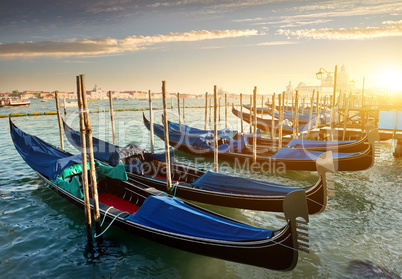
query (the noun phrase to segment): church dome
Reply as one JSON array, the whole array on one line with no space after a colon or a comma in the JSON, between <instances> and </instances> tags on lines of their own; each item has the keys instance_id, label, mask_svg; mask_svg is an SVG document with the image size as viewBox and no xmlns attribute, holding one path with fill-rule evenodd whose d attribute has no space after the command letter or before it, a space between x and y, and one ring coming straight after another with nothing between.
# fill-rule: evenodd
<instances>
[{"instance_id":1,"label":"church dome","mask_svg":"<svg viewBox=\"0 0 402 279\"><path fill-rule=\"evenodd\" d=\"M346 71L344 66L343 64L339 72L338 73L337 79L337 83L342 84L346 84L348 83L350 79L349 75Z\"/></svg>"}]
</instances>

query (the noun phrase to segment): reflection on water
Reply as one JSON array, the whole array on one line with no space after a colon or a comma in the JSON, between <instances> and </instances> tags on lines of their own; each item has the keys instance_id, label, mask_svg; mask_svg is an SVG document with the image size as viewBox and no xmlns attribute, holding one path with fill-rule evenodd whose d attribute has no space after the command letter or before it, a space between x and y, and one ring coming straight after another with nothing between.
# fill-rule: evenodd
<instances>
[{"instance_id":1,"label":"reflection on water","mask_svg":"<svg viewBox=\"0 0 402 279\"><path fill-rule=\"evenodd\" d=\"M90 278L236 278L357 278L347 272L349 262L355 260L368 260L397 274L402 274L402 252L400 238L402 234L402 160L390 156L390 142L381 143L381 157L376 159L375 165L367 171L337 173L335 177L336 187L336 197L329 200L328 207L324 213L310 217L309 231L310 239L310 254L300 253L298 265L292 272L281 273L197 255L163 246L112 227L105 234L102 243L97 244L92 254L87 247L83 213L48 189L37 176L23 161L15 150L9 135L8 120L4 117L0 122L0 147L1 151L0 172L0 274L9 278L31 277ZM134 142L149 150L149 133L142 125L142 111L115 112L117 143L122 146ZM58 146L59 142L56 116L43 116L14 118L15 124L24 130ZM284 222L271 213L203 205L207 208L254 225L278 229ZM237 175L301 187L313 184L317 177L308 172L291 172L281 175L254 174L243 172ZM91 118L94 135L104 140L111 141L109 117L108 113L92 113ZM197 120L199 129L203 127L202 120L204 109L186 109L186 124ZM34 101L29 108L24 108L30 112L55 110L52 101L44 103ZM114 108L147 107L147 101L115 101ZM186 164L194 164L194 157L175 151L175 159ZM73 114L74 108L68 108L67 122L74 128L78 128L77 116ZM93 109L107 109L107 101L89 103ZM163 151L164 143L155 137L156 151ZM228 120L233 127L238 127L238 120L229 113ZM221 171L231 174L235 171L230 164L225 164ZM202 100L185 100L189 106L203 104ZM205 158L203 166L212 169L212 160ZM161 111L154 111L154 119L160 123ZM77 151L64 140L66 149L73 153ZM173 111L168 118L177 122L177 114ZM156 99L153 107L161 106Z\"/></svg>"}]
</instances>

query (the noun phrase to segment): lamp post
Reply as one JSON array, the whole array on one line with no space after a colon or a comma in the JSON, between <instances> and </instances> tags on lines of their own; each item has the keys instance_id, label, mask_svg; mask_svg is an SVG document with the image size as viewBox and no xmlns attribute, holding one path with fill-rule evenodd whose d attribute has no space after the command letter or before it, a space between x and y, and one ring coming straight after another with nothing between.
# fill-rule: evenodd
<instances>
[{"instance_id":1,"label":"lamp post","mask_svg":"<svg viewBox=\"0 0 402 279\"><path fill-rule=\"evenodd\" d=\"M320 71L316 73L316 76L318 80L325 80L324 78L324 74L325 75L331 76L332 72L329 72L325 69L324 68L320 68L319 70Z\"/></svg>"},{"instance_id":2,"label":"lamp post","mask_svg":"<svg viewBox=\"0 0 402 279\"><path fill-rule=\"evenodd\" d=\"M335 103L337 80L337 65L335 65L334 77L334 81L332 99L331 114L330 118L331 130L331 140L333 140L333 133L334 127L335 113L334 109L335 107ZM331 73L324 69L325 68L320 68L318 73L317 71L316 75L317 79L322 80L323 80L324 75L324 71L329 77ZM321 84L323 85L322 81ZM325 113L324 116L325 118Z\"/></svg>"}]
</instances>

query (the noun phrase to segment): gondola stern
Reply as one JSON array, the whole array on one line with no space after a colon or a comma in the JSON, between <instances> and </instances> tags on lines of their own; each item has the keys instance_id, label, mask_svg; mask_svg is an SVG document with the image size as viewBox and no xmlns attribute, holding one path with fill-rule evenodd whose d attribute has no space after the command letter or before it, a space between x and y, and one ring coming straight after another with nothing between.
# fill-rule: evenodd
<instances>
[{"instance_id":1,"label":"gondola stern","mask_svg":"<svg viewBox=\"0 0 402 279\"><path fill-rule=\"evenodd\" d=\"M332 151L327 151L319 156L316 161L316 168L319 175L321 176L326 173L329 172L335 173L336 171L333 158Z\"/></svg>"},{"instance_id":2,"label":"gondola stern","mask_svg":"<svg viewBox=\"0 0 402 279\"><path fill-rule=\"evenodd\" d=\"M290 193L285 196L283 203L283 209L285 218L290 225L292 233L293 246L295 250L295 256L294 263L288 268L293 269L297 262L298 251L309 253L309 243L308 229L309 217L307 200L306 196L306 192L303 190L298 190ZM301 218L305 220L302 220L296 218Z\"/></svg>"}]
</instances>

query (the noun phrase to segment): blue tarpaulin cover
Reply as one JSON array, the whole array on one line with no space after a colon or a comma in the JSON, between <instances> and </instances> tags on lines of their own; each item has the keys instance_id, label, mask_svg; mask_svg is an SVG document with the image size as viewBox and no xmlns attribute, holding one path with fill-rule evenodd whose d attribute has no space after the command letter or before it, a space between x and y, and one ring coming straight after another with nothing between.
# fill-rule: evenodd
<instances>
[{"instance_id":1,"label":"blue tarpaulin cover","mask_svg":"<svg viewBox=\"0 0 402 279\"><path fill-rule=\"evenodd\" d=\"M109 162L111 157L117 150L121 149L121 147L112 144L99 139L93 136L93 143L94 157L99 160ZM65 132L66 136L69 140L76 148L80 149L80 133L74 130L67 126L65 126ZM142 163L139 159L133 161L130 165L125 165L125 170L137 173L142 173L143 170ZM144 151L144 158L146 161L150 160L155 159L159 161L165 161L165 153L152 153ZM174 150L172 147L170 150L170 158L171 162L174 162Z\"/></svg>"},{"instance_id":2,"label":"blue tarpaulin cover","mask_svg":"<svg viewBox=\"0 0 402 279\"><path fill-rule=\"evenodd\" d=\"M300 189L300 188L288 186L267 182L250 179L249 178L235 177L213 172L208 171L192 183L192 185L206 190L230 193L237 194L252 195L275 196L282 196L287 193Z\"/></svg>"},{"instance_id":3,"label":"blue tarpaulin cover","mask_svg":"<svg viewBox=\"0 0 402 279\"><path fill-rule=\"evenodd\" d=\"M315 147L328 146L343 144L356 142L354 141L356 140L346 141L317 141L313 140L297 139L292 139L286 146L286 147L303 148Z\"/></svg>"},{"instance_id":4,"label":"blue tarpaulin cover","mask_svg":"<svg viewBox=\"0 0 402 279\"><path fill-rule=\"evenodd\" d=\"M290 148L281 148L278 152L271 156L272 158L289 159L317 159L320 155L324 153L325 152L313 151L301 150ZM353 155L360 154L358 153L332 153L333 158L338 158L347 157Z\"/></svg>"},{"instance_id":5,"label":"blue tarpaulin cover","mask_svg":"<svg viewBox=\"0 0 402 279\"><path fill-rule=\"evenodd\" d=\"M244 149L246 142L245 138L243 137L242 136L239 140L235 140L231 139L229 141L230 150L233 151L240 151Z\"/></svg>"},{"instance_id":6,"label":"blue tarpaulin cover","mask_svg":"<svg viewBox=\"0 0 402 279\"><path fill-rule=\"evenodd\" d=\"M378 127L379 129L394 130L396 127L396 130L402 130L402 111L380 111L379 116L379 120Z\"/></svg>"},{"instance_id":7,"label":"blue tarpaulin cover","mask_svg":"<svg viewBox=\"0 0 402 279\"><path fill-rule=\"evenodd\" d=\"M260 228L244 224L242 224L205 213L189 206L179 199L171 197L150 196L145 201L138 211L125 219L146 226L174 233L182 234L197 237L219 240L234 241L257 240L266 239L271 237L273 232L272 230Z\"/></svg>"},{"instance_id":8,"label":"blue tarpaulin cover","mask_svg":"<svg viewBox=\"0 0 402 279\"><path fill-rule=\"evenodd\" d=\"M200 136L208 136L210 137L214 135L214 130L204 130L182 124L181 125L181 132L184 133L191 135ZM230 129L226 128L227 129L223 129L217 130L217 135L221 137L225 136L229 136L237 132L235 131L231 131ZM178 123L169 122L168 126L170 127L168 128L176 131L180 131L179 127L180 127Z\"/></svg>"},{"instance_id":9,"label":"blue tarpaulin cover","mask_svg":"<svg viewBox=\"0 0 402 279\"><path fill-rule=\"evenodd\" d=\"M55 180L61 172L78 162L81 163L81 154L73 155L69 155L49 144L37 137L28 134L16 127L13 127L10 132L16 149L22 157L31 168L53 180Z\"/></svg>"},{"instance_id":10,"label":"blue tarpaulin cover","mask_svg":"<svg viewBox=\"0 0 402 279\"><path fill-rule=\"evenodd\" d=\"M212 150L215 148L210 144L210 138L196 135L192 135L184 133L181 133L173 129L169 129L169 140L196 147ZM159 137L164 138L164 128L162 125L154 123L154 134ZM230 148L229 144L225 143L218 146L218 151L223 152L229 152ZM144 123L148 129L150 126L150 122Z\"/></svg>"},{"instance_id":11,"label":"blue tarpaulin cover","mask_svg":"<svg viewBox=\"0 0 402 279\"><path fill-rule=\"evenodd\" d=\"M93 137L93 149L94 157L100 160L107 162L109 161L110 155L115 149L119 148L119 146L108 143L98 139L95 137ZM81 148L80 132L74 130L68 127L64 129L66 136L69 140L77 149Z\"/></svg>"}]
</instances>

